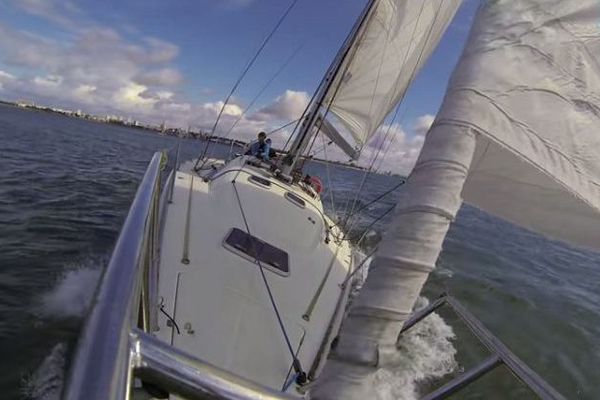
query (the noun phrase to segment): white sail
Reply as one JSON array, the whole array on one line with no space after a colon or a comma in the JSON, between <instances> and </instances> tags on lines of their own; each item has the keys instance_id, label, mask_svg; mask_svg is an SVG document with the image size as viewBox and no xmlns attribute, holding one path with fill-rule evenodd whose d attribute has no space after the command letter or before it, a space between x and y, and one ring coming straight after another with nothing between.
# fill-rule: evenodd
<instances>
[{"instance_id":1,"label":"white sail","mask_svg":"<svg viewBox=\"0 0 600 400\"><path fill-rule=\"evenodd\" d=\"M596 0L496 0L487 2L480 10L460 62L454 73L441 109L425 141L422 152L402 194L393 220L383 238L366 283L353 305L341 331L336 357L326 365L321 386L316 389L316 399L348 398L356 399L368 397L370 379L375 371L386 363L386 353L406 319L438 257L445 234L460 205L461 191L465 201L535 231L579 245L600 249L600 62L600 3Z\"/></svg>"},{"instance_id":2,"label":"white sail","mask_svg":"<svg viewBox=\"0 0 600 400\"><path fill-rule=\"evenodd\" d=\"M362 31L350 52L338 78L342 82L338 85L332 85L332 91L329 95L331 110L345 126L354 138L357 147L362 147L375 132L384 119L402 98L407 88L438 43L460 4L460 0L377 0Z\"/></svg>"},{"instance_id":3,"label":"white sail","mask_svg":"<svg viewBox=\"0 0 600 400\"><path fill-rule=\"evenodd\" d=\"M444 104L434 124L447 131L471 128L480 134L472 167L463 192L465 201L503 218L548 236L591 248L600 249L600 3L596 0L497 0L480 12L461 60L453 75Z\"/></svg>"}]
</instances>

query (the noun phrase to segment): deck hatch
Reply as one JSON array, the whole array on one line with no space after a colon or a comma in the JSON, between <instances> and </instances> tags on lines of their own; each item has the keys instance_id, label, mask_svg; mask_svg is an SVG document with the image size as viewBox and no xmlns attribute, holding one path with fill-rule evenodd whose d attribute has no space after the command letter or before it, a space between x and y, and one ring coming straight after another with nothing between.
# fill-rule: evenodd
<instances>
[{"instance_id":1,"label":"deck hatch","mask_svg":"<svg viewBox=\"0 0 600 400\"><path fill-rule=\"evenodd\" d=\"M286 199L290 200L289 201L302 208L305 208L305 201L299 196L291 192L286 192L285 195Z\"/></svg>"},{"instance_id":2,"label":"deck hatch","mask_svg":"<svg viewBox=\"0 0 600 400\"><path fill-rule=\"evenodd\" d=\"M255 175L252 175L247 179L251 182L257 184L261 186L269 187L271 186L271 182L267 179L259 177Z\"/></svg>"},{"instance_id":3,"label":"deck hatch","mask_svg":"<svg viewBox=\"0 0 600 400\"><path fill-rule=\"evenodd\" d=\"M259 260L267 268L274 272L285 276L289 275L289 255L284 251L245 232L237 228L233 228L226 237L224 243L226 247L243 256L253 261Z\"/></svg>"}]
</instances>

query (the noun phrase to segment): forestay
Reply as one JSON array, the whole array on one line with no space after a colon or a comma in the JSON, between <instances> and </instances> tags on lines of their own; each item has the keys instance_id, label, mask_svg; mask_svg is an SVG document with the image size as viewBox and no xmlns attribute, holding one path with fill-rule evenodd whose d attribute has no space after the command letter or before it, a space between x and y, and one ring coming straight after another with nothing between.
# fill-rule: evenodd
<instances>
[{"instance_id":1,"label":"forestay","mask_svg":"<svg viewBox=\"0 0 600 400\"><path fill-rule=\"evenodd\" d=\"M436 129L457 132L472 129L479 134L472 166L463 190L465 201L499 216L548 236L591 248L600 249L600 3L596 0L498 0L480 11L461 60L454 73L444 103L435 122Z\"/></svg>"},{"instance_id":2,"label":"forestay","mask_svg":"<svg viewBox=\"0 0 600 400\"><path fill-rule=\"evenodd\" d=\"M385 118L401 99L419 69L428 58L438 43L460 4L460 0L426 0L422 1L400 0L377 0L362 31L359 35L341 69L342 73L337 77L339 85L334 83L328 97L330 109L350 132L358 148L362 147L375 132Z\"/></svg>"}]
</instances>

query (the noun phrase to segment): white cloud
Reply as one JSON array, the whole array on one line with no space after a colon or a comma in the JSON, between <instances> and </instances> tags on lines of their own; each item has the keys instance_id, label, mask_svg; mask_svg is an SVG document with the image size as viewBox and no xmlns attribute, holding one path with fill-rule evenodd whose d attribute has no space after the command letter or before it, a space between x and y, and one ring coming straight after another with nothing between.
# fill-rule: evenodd
<instances>
[{"instance_id":1,"label":"white cloud","mask_svg":"<svg viewBox=\"0 0 600 400\"><path fill-rule=\"evenodd\" d=\"M156 93L156 97L161 100L168 100L173 98L174 94L173 92L167 91L159 91Z\"/></svg>"},{"instance_id":2,"label":"white cloud","mask_svg":"<svg viewBox=\"0 0 600 400\"><path fill-rule=\"evenodd\" d=\"M217 4L223 7L231 9L245 8L254 2L254 0L217 0Z\"/></svg>"},{"instance_id":3,"label":"white cloud","mask_svg":"<svg viewBox=\"0 0 600 400\"><path fill-rule=\"evenodd\" d=\"M73 28L78 26L77 20L83 17L83 15L80 9L75 4L68 0L12 0L12 3L18 8L34 16L45 19L66 28Z\"/></svg>"},{"instance_id":4,"label":"white cloud","mask_svg":"<svg viewBox=\"0 0 600 400\"><path fill-rule=\"evenodd\" d=\"M276 98L275 102L260 109L248 118L257 120L266 119L280 120L281 121L298 119L302 114L309 102L309 95L305 92L286 90L284 94Z\"/></svg>"},{"instance_id":5,"label":"white cloud","mask_svg":"<svg viewBox=\"0 0 600 400\"><path fill-rule=\"evenodd\" d=\"M238 117L242 114L243 110L239 105L233 104L227 104L223 110L223 116L233 116ZM202 105L203 108L217 114L219 113L224 104L224 101L219 101L215 103L206 103Z\"/></svg>"},{"instance_id":6,"label":"white cloud","mask_svg":"<svg viewBox=\"0 0 600 400\"><path fill-rule=\"evenodd\" d=\"M15 79L14 75L11 74L7 72L0 70L0 80L11 80Z\"/></svg>"},{"instance_id":7,"label":"white cloud","mask_svg":"<svg viewBox=\"0 0 600 400\"><path fill-rule=\"evenodd\" d=\"M56 87L60 85L63 81L63 80L62 76L54 75L47 75L49 76L41 77L37 76L33 79L33 83L40 86L49 87Z\"/></svg>"},{"instance_id":8,"label":"white cloud","mask_svg":"<svg viewBox=\"0 0 600 400\"><path fill-rule=\"evenodd\" d=\"M386 172L389 171L402 175L407 176L414 166L422 148L426 133L435 118L433 115L426 114L417 118L412 125L412 130L406 131L400 124L386 125L381 126L373 137L362 150L359 164L365 167L373 166L374 171ZM340 161L347 161L349 157L333 145L327 147L327 158ZM324 159L324 152L319 138L315 147L319 151L316 156Z\"/></svg>"},{"instance_id":9,"label":"white cloud","mask_svg":"<svg viewBox=\"0 0 600 400\"><path fill-rule=\"evenodd\" d=\"M0 90L3 90L5 84L13 82L16 78L11 74L7 72L0 70Z\"/></svg>"},{"instance_id":10,"label":"white cloud","mask_svg":"<svg viewBox=\"0 0 600 400\"><path fill-rule=\"evenodd\" d=\"M149 53L144 52L142 48L137 48L136 55L138 57L145 62L156 63L167 63L173 61L179 53L179 47L176 45L160 39L150 37L143 40L149 47ZM142 55L137 51L142 50Z\"/></svg>"},{"instance_id":11,"label":"white cloud","mask_svg":"<svg viewBox=\"0 0 600 400\"><path fill-rule=\"evenodd\" d=\"M145 72L141 74L135 78L138 83L146 85L155 86L174 86L180 84L183 80L181 73L177 70L173 68L162 68L162 69Z\"/></svg>"},{"instance_id":12,"label":"white cloud","mask_svg":"<svg viewBox=\"0 0 600 400\"><path fill-rule=\"evenodd\" d=\"M425 136L433 123L435 119L435 116L430 114L425 114L425 115L418 117L413 127L415 134L421 136Z\"/></svg>"},{"instance_id":13,"label":"white cloud","mask_svg":"<svg viewBox=\"0 0 600 400\"><path fill-rule=\"evenodd\" d=\"M209 131L223 105L223 101L192 102L182 94L180 86L185 78L174 65L180 49L174 44L157 38L138 36L132 40L125 38L113 29L91 24L85 27L76 26L77 21L65 22L61 16L68 20L81 11L57 0L24 0L19 6L31 14L48 19L69 29L68 39L61 42L30 32L13 29L0 23L0 52L3 56L3 64L11 67L11 73L0 70L0 87L4 97L9 96L15 99L30 100L36 103L81 109L88 113L120 115L152 123L166 122L169 126L188 127ZM248 140L254 138L259 130L269 131L300 117L309 102L309 95L302 91L287 90L279 96L250 115L242 115L245 106L243 101L233 98L225 108L216 131L217 135L225 135L236 124L230 136ZM434 119L433 115L426 114L416 119L407 133L399 124L381 127L373 139L363 150L360 163L367 166L382 147L375 166L378 170L408 174L417 159L426 133ZM343 160L348 158L335 145L327 146L328 158ZM274 135L275 146L282 146L291 132L291 127ZM249 0L232 0L230 4L244 5ZM215 96L211 89L202 91L205 97ZM385 132L392 132L384 142Z\"/></svg>"},{"instance_id":14,"label":"white cloud","mask_svg":"<svg viewBox=\"0 0 600 400\"><path fill-rule=\"evenodd\" d=\"M112 98L115 103L125 109L138 108L140 107L154 104L156 100L150 97L146 97L142 95L148 89L146 86L138 84L134 82L129 82L128 84L122 87L116 92Z\"/></svg>"}]
</instances>

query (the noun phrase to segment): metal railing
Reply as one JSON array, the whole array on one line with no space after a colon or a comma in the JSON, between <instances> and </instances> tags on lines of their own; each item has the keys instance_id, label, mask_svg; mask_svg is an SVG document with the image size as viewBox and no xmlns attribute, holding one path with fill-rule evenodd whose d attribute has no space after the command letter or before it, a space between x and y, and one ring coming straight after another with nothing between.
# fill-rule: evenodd
<instances>
[{"instance_id":1,"label":"metal railing","mask_svg":"<svg viewBox=\"0 0 600 400\"><path fill-rule=\"evenodd\" d=\"M504 345L500 340L484 327L482 323L452 296L444 294L437 300L421 310L417 311L404 325L400 333L399 340L401 335L430 314L444 305L448 305L457 314L467 327L492 354L474 368L463 373L444 385L425 396L420 400L437 400L446 398L475 381L500 365L504 365L522 382L540 398L544 400L565 400L565 398L547 383Z\"/></svg>"},{"instance_id":2,"label":"metal railing","mask_svg":"<svg viewBox=\"0 0 600 400\"><path fill-rule=\"evenodd\" d=\"M260 386L188 355L156 339L150 332L155 331L158 307L156 301L158 254L161 231L161 219L164 203L171 201L177 161L161 196L161 175L166 155L157 151L153 157L143 177L95 297L95 301L82 330L70 369L63 395L64 400L81 400L130 399L134 389L148 383L159 390L170 392L193 399L212 397L232 399L287 399L285 395Z\"/></svg>"}]
</instances>

